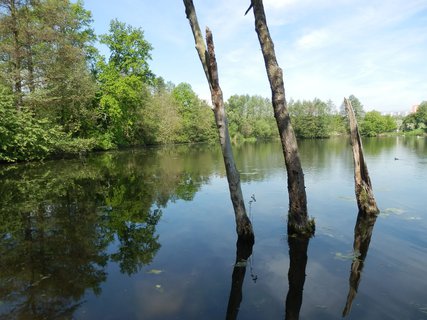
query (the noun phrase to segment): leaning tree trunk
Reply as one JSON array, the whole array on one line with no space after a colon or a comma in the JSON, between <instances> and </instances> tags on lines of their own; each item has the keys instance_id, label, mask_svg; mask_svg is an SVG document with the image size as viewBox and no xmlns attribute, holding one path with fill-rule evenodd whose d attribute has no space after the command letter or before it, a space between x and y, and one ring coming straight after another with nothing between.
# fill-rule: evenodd
<instances>
[{"instance_id":1,"label":"leaning tree trunk","mask_svg":"<svg viewBox=\"0 0 427 320\"><path fill-rule=\"evenodd\" d=\"M282 70L277 63L273 42L269 33L262 0L252 0L251 5L253 8L255 19L255 25L264 58L265 65L272 93L272 102L276 121L280 136L287 172L289 200L288 229L291 233L311 235L314 233L314 221L308 218L307 209L307 203L304 180L304 176L299 155L296 138L291 123L286 101Z\"/></svg>"},{"instance_id":2,"label":"leaning tree trunk","mask_svg":"<svg viewBox=\"0 0 427 320\"><path fill-rule=\"evenodd\" d=\"M254 237L251 223L246 213L240 182L240 176L235 164L229 135L227 119L224 104L222 91L219 84L219 80L218 71L214 48L213 37L211 32L207 27L206 34L207 51L197 19L195 8L192 0L183 0L187 17L190 23L195 41L197 51L210 87L213 109L226 171L231 198L235 214L236 225L236 229L239 239L246 239L253 243Z\"/></svg>"},{"instance_id":3,"label":"leaning tree trunk","mask_svg":"<svg viewBox=\"0 0 427 320\"><path fill-rule=\"evenodd\" d=\"M376 215L380 212L376 204L373 193L367 166L364 157L362 143L356 118L351 103L348 99L344 98L344 102L349 119L350 129L350 136L353 153L354 167L355 190L359 213L370 214Z\"/></svg>"}]
</instances>

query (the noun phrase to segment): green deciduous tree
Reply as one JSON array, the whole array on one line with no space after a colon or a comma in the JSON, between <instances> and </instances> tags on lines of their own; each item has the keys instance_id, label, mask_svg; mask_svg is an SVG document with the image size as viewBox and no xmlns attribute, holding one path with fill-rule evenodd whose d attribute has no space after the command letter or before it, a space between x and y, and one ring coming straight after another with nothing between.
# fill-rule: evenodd
<instances>
[{"instance_id":1,"label":"green deciduous tree","mask_svg":"<svg viewBox=\"0 0 427 320\"><path fill-rule=\"evenodd\" d=\"M419 106L416 112L409 115L404 118L403 121L402 127L404 131L419 130L417 131L424 132L422 131L427 132L427 101L423 101Z\"/></svg>"},{"instance_id":2,"label":"green deciduous tree","mask_svg":"<svg viewBox=\"0 0 427 320\"><path fill-rule=\"evenodd\" d=\"M171 92L174 103L176 103L178 113L181 118L182 124L177 138L177 142L197 142L211 140L215 139L216 136L214 120L210 108L206 102L199 99L197 95L188 83L180 83Z\"/></svg>"},{"instance_id":3,"label":"green deciduous tree","mask_svg":"<svg viewBox=\"0 0 427 320\"><path fill-rule=\"evenodd\" d=\"M47 119L36 119L30 111L24 110L16 110L14 103L13 95L5 87L0 87L0 161L4 161L11 162L19 160L29 160L42 159L54 151L56 143L62 136L62 134L59 127L49 126Z\"/></svg>"},{"instance_id":4,"label":"green deciduous tree","mask_svg":"<svg viewBox=\"0 0 427 320\"><path fill-rule=\"evenodd\" d=\"M397 126L396 123L392 117L388 115L386 116L381 115L381 113L377 111L370 111L365 114L365 117L360 127L361 134L365 136L376 136L381 133L390 132L396 130Z\"/></svg>"},{"instance_id":5,"label":"green deciduous tree","mask_svg":"<svg viewBox=\"0 0 427 320\"><path fill-rule=\"evenodd\" d=\"M332 121L332 113L331 106L317 98L312 101L289 101L289 111L295 131L297 136L303 138L325 138L330 137Z\"/></svg>"},{"instance_id":6,"label":"green deciduous tree","mask_svg":"<svg viewBox=\"0 0 427 320\"><path fill-rule=\"evenodd\" d=\"M143 140L149 144L166 144L178 142L183 127L181 115L178 110L178 104L173 97L171 93L175 86L171 83L165 83L163 78L156 78L151 89L152 93L144 109L140 110L140 119L141 123L138 127L142 127Z\"/></svg>"},{"instance_id":7,"label":"green deciduous tree","mask_svg":"<svg viewBox=\"0 0 427 320\"><path fill-rule=\"evenodd\" d=\"M127 145L139 143L144 143L144 141L140 141L141 135L140 128L137 127L139 111L146 105L146 101L149 95L148 86L152 82L154 78L149 68L148 62L151 58L150 52L152 49L151 45L145 40L143 31L138 28L134 28L116 20L111 20L109 34L105 34L101 36L101 43L106 44L110 51L110 56L108 61L101 60L98 64L99 73L98 77L99 87L99 121L105 137L112 140L108 142L118 145Z\"/></svg>"},{"instance_id":8,"label":"green deciduous tree","mask_svg":"<svg viewBox=\"0 0 427 320\"><path fill-rule=\"evenodd\" d=\"M2 82L9 86L13 91L17 109L24 107L31 108L35 115L62 125L66 131L77 134L88 130L89 122L94 119L90 111L91 103L94 93L94 82L87 67L88 60L96 51L93 46L95 38L91 25L92 21L90 12L84 9L81 1L72 4L69 0L45 0L35 1L3 0L0 3L3 14L0 18L0 48L2 53L0 64L2 71Z\"/></svg>"},{"instance_id":9,"label":"green deciduous tree","mask_svg":"<svg viewBox=\"0 0 427 320\"><path fill-rule=\"evenodd\" d=\"M349 99L351 103L357 120L359 124L360 124L365 115L364 107L363 105L357 97L352 94L353 95L350 95L348 99ZM345 113L345 110L342 111Z\"/></svg>"},{"instance_id":10,"label":"green deciduous tree","mask_svg":"<svg viewBox=\"0 0 427 320\"><path fill-rule=\"evenodd\" d=\"M277 134L277 130L274 118L271 110L272 108L270 100L257 95L253 96L245 95L233 95L227 100L226 105L228 116L230 132L231 136L235 139L239 137L247 138L267 139L271 138Z\"/></svg>"}]
</instances>

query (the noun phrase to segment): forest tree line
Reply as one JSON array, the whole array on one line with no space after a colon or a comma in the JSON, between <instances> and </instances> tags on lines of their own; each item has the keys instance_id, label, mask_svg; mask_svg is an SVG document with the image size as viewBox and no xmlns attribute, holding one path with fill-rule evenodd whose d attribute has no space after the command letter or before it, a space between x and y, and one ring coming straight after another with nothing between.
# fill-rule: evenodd
<instances>
[{"instance_id":1,"label":"forest tree line","mask_svg":"<svg viewBox=\"0 0 427 320\"><path fill-rule=\"evenodd\" d=\"M68 0L0 0L0 161L7 162L41 159L50 156L141 145L149 145L173 143L190 143L216 140L216 130L209 104L197 96L188 83L173 84L154 74L150 69L152 45L145 39L143 29L133 27L117 20L112 20L107 34L97 36L93 30L91 12L85 9L82 0L73 3ZM226 102L231 138L236 141L276 138L277 134L270 100L259 96L233 95ZM315 99L311 101L289 101L289 108L296 135L301 138L326 138L333 135L345 134L347 125L343 112L331 103ZM391 132L397 129L396 119L374 111L364 113L362 105L355 96L351 96L364 135L372 136L384 132ZM423 103L416 114L409 116L402 121L402 129L424 131L426 127L426 103ZM95 46L98 42L107 46L110 53L108 57L102 56Z\"/></svg>"}]
</instances>

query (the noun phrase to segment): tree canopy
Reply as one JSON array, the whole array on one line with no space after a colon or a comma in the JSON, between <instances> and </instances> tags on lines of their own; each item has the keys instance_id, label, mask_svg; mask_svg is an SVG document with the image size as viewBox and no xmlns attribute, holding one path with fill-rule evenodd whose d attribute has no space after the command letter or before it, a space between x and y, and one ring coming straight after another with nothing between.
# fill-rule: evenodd
<instances>
[{"instance_id":1,"label":"tree canopy","mask_svg":"<svg viewBox=\"0 0 427 320\"><path fill-rule=\"evenodd\" d=\"M12 161L33 160L66 154L78 154L92 150L103 150L127 146L172 143L190 143L216 140L214 117L207 102L199 98L188 83L174 84L153 73L150 67L153 49L141 28L136 28L116 19L111 21L108 33L98 36L94 32L91 12L85 9L82 1L55 0L24 1L20 0L0 0L0 161ZM257 95L231 95L226 104L230 135L234 141L271 139L277 137L277 130L271 109L271 100ZM324 102L319 99L308 101L290 101L289 108L295 132L299 138L325 138L333 135L346 133L346 120L330 101ZM360 100L351 94L350 98L360 124L367 117L362 133L370 136L393 130L392 118L383 119L381 115L365 113ZM403 130L426 130L425 101L416 113L405 118L403 122ZM110 50L107 58L100 54L95 46L98 42L104 44Z\"/></svg>"},{"instance_id":2,"label":"tree canopy","mask_svg":"<svg viewBox=\"0 0 427 320\"><path fill-rule=\"evenodd\" d=\"M402 126L404 131L408 131L415 130L417 134L425 132L427 132L427 101L423 101L418 107L416 112L409 115L404 118Z\"/></svg>"}]
</instances>

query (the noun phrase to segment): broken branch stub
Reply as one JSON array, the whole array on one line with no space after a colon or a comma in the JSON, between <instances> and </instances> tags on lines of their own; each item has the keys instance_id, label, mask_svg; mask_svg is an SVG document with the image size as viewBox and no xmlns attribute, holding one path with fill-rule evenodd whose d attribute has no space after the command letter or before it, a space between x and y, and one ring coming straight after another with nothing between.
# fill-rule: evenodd
<instances>
[{"instance_id":1,"label":"broken branch stub","mask_svg":"<svg viewBox=\"0 0 427 320\"><path fill-rule=\"evenodd\" d=\"M240 181L240 175L236 167L232 150L224 104L222 91L219 84L218 68L215 56L215 51L212 33L207 27L206 32L206 37L207 47L205 44L200 30L194 5L192 0L183 0L186 10L186 14L192 30L195 41L197 51L209 85L213 107L212 109L214 113L219 138L229 187L230 195L235 215L236 225L236 229L239 239L248 241L250 243L254 243L254 237L252 225L246 213Z\"/></svg>"},{"instance_id":2,"label":"broken branch stub","mask_svg":"<svg viewBox=\"0 0 427 320\"><path fill-rule=\"evenodd\" d=\"M367 165L364 158L362 142L353 108L349 99L343 98L349 121L350 129L350 139L352 147L354 164L354 171L355 191L359 212L366 214L378 214L379 212L372 190L372 186L368 171Z\"/></svg>"}]
</instances>

